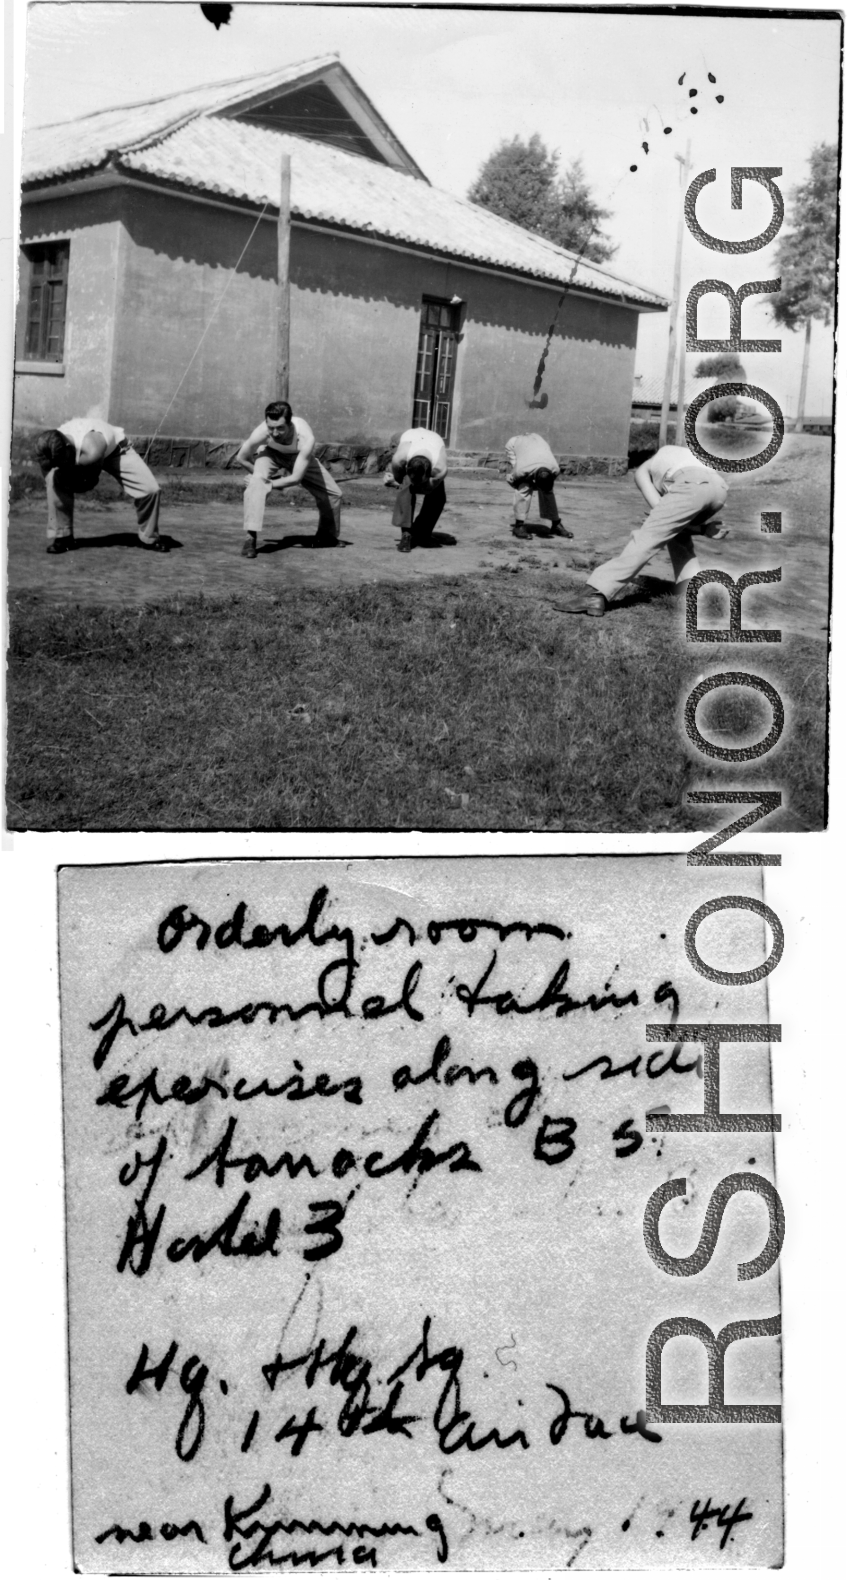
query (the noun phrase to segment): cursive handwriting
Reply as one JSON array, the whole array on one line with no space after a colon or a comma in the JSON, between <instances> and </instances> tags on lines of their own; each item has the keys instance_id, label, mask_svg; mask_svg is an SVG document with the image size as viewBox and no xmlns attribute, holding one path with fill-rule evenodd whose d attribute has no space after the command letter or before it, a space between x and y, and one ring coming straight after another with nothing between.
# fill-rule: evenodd
<instances>
[{"instance_id":1,"label":"cursive handwriting","mask_svg":"<svg viewBox=\"0 0 847 1580\"><path fill-rule=\"evenodd\" d=\"M275 1568L289 1561L295 1566L307 1562L312 1567L331 1557L340 1567L345 1561L344 1547L340 1545L323 1551L276 1553L273 1548L273 1538L280 1533L289 1536L296 1534L366 1538L378 1540L400 1536L422 1537L424 1533L413 1525L395 1522L376 1525L364 1522L344 1522L336 1518L327 1521L294 1519L288 1520L274 1519L267 1523L256 1517L272 1497L272 1488L266 1483L256 1499L246 1507L236 1509L233 1495L227 1496L224 1507L224 1541L232 1544L228 1556L230 1569L236 1572L264 1564ZM436 1556L440 1564L446 1562L449 1552L446 1533L439 1515L432 1513L425 1518L425 1528L437 1538ZM350 1556L355 1565L377 1566L376 1549L362 1544L352 1549ZM248 1552L244 1550L249 1543L255 1543Z\"/></svg>"},{"instance_id":2,"label":"cursive handwriting","mask_svg":"<svg viewBox=\"0 0 847 1580\"><path fill-rule=\"evenodd\" d=\"M710 1498L708 1496L705 1504L701 1510L699 1500L694 1501L689 1515L692 1525L691 1540L695 1541L713 1518L716 1522L716 1527L722 1530L722 1535L718 1550L723 1550L730 1539L734 1539L731 1534L735 1526L753 1518L753 1511L744 1509L746 1497L742 1497L730 1513L730 1503L723 1506L712 1507Z\"/></svg>"},{"instance_id":3,"label":"cursive handwriting","mask_svg":"<svg viewBox=\"0 0 847 1580\"><path fill-rule=\"evenodd\" d=\"M563 959L538 997L529 1003L522 1002L512 989L506 988L490 994L482 993L497 965L498 955L495 948L488 964L474 987L459 982L455 988L455 996L466 1008L469 1018L480 1006L492 1006L498 1016L536 1014L548 1009L555 1009L556 1019L586 1007L595 1013L606 1007L622 1008L628 1005L638 1006L640 1000L635 988L622 997L608 991L598 995L590 992L584 999L574 999L565 989L570 972L570 959Z\"/></svg>"},{"instance_id":4,"label":"cursive handwriting","mask_svg":"<svg viewBox=\"0 0 847 1580\"><path fill-rule=\"evenodd\" d=\"M451 1344L438 1351L429 1348L433 1319L428 1315L423 1321L421 1339L386 1379L387 1394L378 1394L372 1362L353 1348L358 1328L350 1326L340 1344L328 1352L325 1340L294 1358L286 1359L280 1353L261 1369L271 1393L287 1374L302 1371L306 1388L311 1390L324 1373L330 1388L337 1388L345 1396L335 1424L340 1435L384 1433L412 1438L412 1427L422 1419L419 1415L397 1413L406 1401L406 1388L411 1379L421 1383L432 1371L444 1378L430 1418L440 1452L449 1456L463 1449L475 1454L491 1446L502 1451L515 1446L527 1450L530 1441L521 1427L505 1433L495 1426L482 1433L469 1410L462 1405L462 1372L464 1349Z\"/></svg>"},{"instance_id":5,"label":"cursive handwriting","mask_svg":"<svg viewBox=\"0 0 847 1580\"><path fill-rule=\"evenodd\" d=\"M587 1439L608 1439L615 1435L606 1428L602 1417L594 1413L572 1408L567 1392L555 1384L547 1383L545 1387L558 1395L563 1406L549 1426L549 1441L556 1447L567 1432L571 1421L582 1420L584 1434ZM621 1435L637 1435L650 1443L658 1443L662 1441L661 1435L648 1429L645 1410L637 1410L634 1423L626 1416L620 1418L619 1429Z\"/></svg>"},{"instance_id":6,"label":"cursive handwriting","mask_svg":"<svg viewBox=\"0 0 847 1580\"><path fill-rule=\"evenodd\" d=\"M128 1540L137 1544L156 1540L156 1533L148 1521L140 1521L136 1531L117 1523L95 1536L94 1540L100 1545L111 1538L121 1545ZM191 1536L205 1544L206 1540L201 1527L196 1520L192 1519L180 1526L166 1521L160 1524L158 1534L167 1542Z\"/></svg>"}]
</instances>

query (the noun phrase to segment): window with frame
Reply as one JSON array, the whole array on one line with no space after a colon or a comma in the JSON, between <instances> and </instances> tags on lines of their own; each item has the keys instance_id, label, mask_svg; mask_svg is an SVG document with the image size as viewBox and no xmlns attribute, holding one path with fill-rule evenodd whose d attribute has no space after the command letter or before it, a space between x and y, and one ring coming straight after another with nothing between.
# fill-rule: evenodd
<instances>
[{"instance_id":1,"label":"window with frame","mask_svg":"<svg viewBox=\"0 0 847 1580\"><path fill-rule=\"evenodd\" d=\"M449 443L457 346L460 330L460 307L452 302L424 297L422 305L413 405L413 426L428 428L438 433Z\"/></svg>"},{"instance_id":2,"label":"window with frame","mask_svg":"<svg viewBox=\"0 0 847 1580\"><path fill-rule=\"evenodd\" d=\"M27 245L23 249L28 275L28 292L23 353L24 360L36 362L62 362L64 349L70 241Z\"/></svg>"}]
</instances>

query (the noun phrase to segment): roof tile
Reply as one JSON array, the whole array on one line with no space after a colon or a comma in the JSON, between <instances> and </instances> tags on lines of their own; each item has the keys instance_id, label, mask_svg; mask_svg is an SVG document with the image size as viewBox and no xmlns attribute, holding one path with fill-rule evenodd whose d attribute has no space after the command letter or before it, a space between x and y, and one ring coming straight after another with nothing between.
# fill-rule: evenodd
<instances>
[{"instance_id":1,"label":"roof tile","mask_svg":"<svg viewBox=\"0 0 847 1580\"><path fill-rule=\"evenodd\" d=\"M380 163L303 138L280 134L240 122L201 116L158 142L121 157L121 168L230 198L278 205L280 153L289 152L292 162L292 213L297 217L405 243L418 248L518 272L558 284L570 279L573 286L643 307L665 308L666 299L602 267L575 259L576 255L481 208Z\"/></svg>"},{"instance_id":2,"label":"roof tile","mask_svg":"<svg viewBox=\"0 0 847 1580\"><path fill-rule=\"evenodd\" d=\"M266 73L233 79L27 131L24 140L23 183L48 181L112 164L123 171L254 204L278 205L279 157L283 149L292 155L292 211L296 217L406 244L414 248L524 274L542 281L570 285L647 310L667 307L665 299L606 268L577 259L576 255L478 206L437 189L414 175L308 138L275 132L231 117L229 113L249 98L332 68L344 70L335 54Z\"/></svg>"}]
</instances>

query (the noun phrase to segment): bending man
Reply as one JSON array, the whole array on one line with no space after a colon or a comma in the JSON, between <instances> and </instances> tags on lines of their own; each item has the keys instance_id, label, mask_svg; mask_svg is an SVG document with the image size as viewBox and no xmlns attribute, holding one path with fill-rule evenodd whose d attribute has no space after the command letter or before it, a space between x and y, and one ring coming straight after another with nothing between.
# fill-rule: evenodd
<instances>
[{"instance_id":1,"label":"bending man","mask_svg":"<svg viewBox=\"0 0 847 1580\"><path fill-rule=\"evenodd\" d=\"M533 490L538 492L540 518L549 523L548 529L539 532L539 536L572 538L574 534L562 525L554 492L554 483L560 472L560 467L547 442L538 433L515 435L506 442L506 455L509 468L506 481L515 492L513 535L520 539L528 539L532 536L525 526Z\"/></svg>"},{"instance_id":2,"label":"bending man","mask_svg":"<svg viewBox=\"0 0 847 1580\"><path fill-rule=\"evenodd\" d=\"M319 520L315 543L322 546L336 546L340 536L342 494L334 479L315 457L315 438L308 424L300 416L294 416L289 402L279 401L267 405L264 419L243 443L234 461L252 473L244 491L244 530L248 534L242 550L243 556L253 560L257 554L257 537L262 532L266 500L271 489L284 490L301 486L310 493L318 506Z\"/></svg>"},{"instance_id":3,"label":"bending man","mask_svg":"<svg viewBox=\"0 0 847 1580\"><path fill-rule=\"evenodd\" d=\"M159 483L127 439L123 429L96 418L71 418L57 429L44 431L36 440L36 458L45 478L47 498L47 553L56 554L73 548L74 497L78 493L89 492L96 484L103 469L113 477L135 505L140 545L149 550L167 553L168 547L159 536L158 524L160 501Z\"/></svg>"},{"instance_id":4,"label":"bending man","mask_svg":"<svg viewBox=\"0 0 847 1580\"><path fill-rule=\"evenodd\" d=\"M447 471L447 456L443 438L433 431L417 427L403 433L384 477L385 485L399 487L392 518L393 525L402 531L398 550L405 553L429 540L446 502L444 481ZM416 521L414 517L415 501L419 494L424 498Z\"/></svg>"},{"instance_id":5,"label":"bending man","mask_svg":"<svg viewBox=\"0 0 847 1580\"><path fill-rule=\"evenodd\" d=\"M667 546L676 585L682 586L701 569L692 543L692 533L720 539L729 535L711 519L724 504L729 489L719 473L699 461L685 446L665 445L634 471L634 481L650 508L642 526L635 530L619 555L594 569L583 591L557 607L566 612L602 616L627 583L635 577L662 546Z\"/></svg>"}]
</instances>

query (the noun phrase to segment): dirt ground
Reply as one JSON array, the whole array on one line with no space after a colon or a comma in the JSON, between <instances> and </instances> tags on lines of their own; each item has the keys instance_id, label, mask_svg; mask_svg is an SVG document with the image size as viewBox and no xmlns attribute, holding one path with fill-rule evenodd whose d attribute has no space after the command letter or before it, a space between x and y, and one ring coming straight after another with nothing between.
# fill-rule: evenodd
<instances>
[{"instance_id":1,"label":"dirt ground","mask_svg":"<svg viewBox=\"0 0 847 1580\"><path fill-rule=\"evenodd\" d=\"M173 551L167 555L146 554L137 545L132 507L123 499L105 503L82 495L76 502L76 551L62 556L45 556L45 512L42 499L30 496L12 506L9 525L8 596L27 591L61 603L130 606L185 594L273 596L282 585L335 588L499 571L549 573L547 591L566 591L580 584L592 567L615 552L643 517L643 505L631 479L568 479L558 485L561 515L575 539L519 542L510 533L511 492L500 476L469 472L447 477L448 503L431 546L400 556L391 517L393 495L368 479L343 480L342 544L334 549L315 548L309 541L316 525L315 508L274 497L267 518L268 530L256 561L241 559L241 513L234 476L163 477L162 530ZM815 435L788 435L776 459L765 469L729 478L730 494L721 519L732 535L718 544L701 538L698 553L703 567L716 566L736 575L752 569L782 568L782 582L745 598L745 619L824 639L828 630L831 440ZM760 511L782 511L782 535L764 535L760 527ZM666 580L670 568L664 551L649 567L649 575Z\"/></svg>"}]
</instances>

